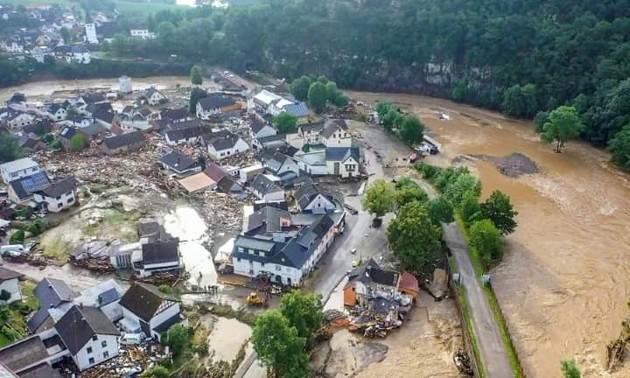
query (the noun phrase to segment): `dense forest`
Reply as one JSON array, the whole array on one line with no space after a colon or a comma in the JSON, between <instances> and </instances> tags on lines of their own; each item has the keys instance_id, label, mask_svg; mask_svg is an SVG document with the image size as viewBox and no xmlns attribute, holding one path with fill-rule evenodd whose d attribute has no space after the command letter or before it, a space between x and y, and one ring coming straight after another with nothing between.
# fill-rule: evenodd
<instances>
[{"instance_id":1,"label":"dense forest","mask_svg":"<svg viewBox=\"0 0 630 378\"><path fill-rule=\"evenodd\" d=\"M290 80L304 74L328 76L342 87L367 90L412 92L451 98L458 101L501 111L514 117L532 118L541 111L550 111L562 105L572 105L577 109L586 127L581 135L596 145L603 146L625 125L630 121L630 0L441 0L261 0L254 4L230 7L226 10L202 7L175 12L163 11L140 18L136 15L120 15L119 20L122 25L130 27L142 24L157 32L158 38L152 41L133 41L119 36L107 48L116 56L164 57L173 54L190 63L221 64L238 71L257 70L271 73Z\"/></svg>"}]
</instances>

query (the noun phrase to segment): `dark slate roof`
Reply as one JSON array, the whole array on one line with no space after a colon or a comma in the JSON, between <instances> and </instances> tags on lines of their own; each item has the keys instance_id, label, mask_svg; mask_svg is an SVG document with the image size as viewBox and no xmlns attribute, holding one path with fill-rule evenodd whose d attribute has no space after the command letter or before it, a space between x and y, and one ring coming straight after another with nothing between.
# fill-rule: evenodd
<instances>
[{"instance_id":1,"label":"dark slate roof","mask_svg":"<svg viewBox=\"0 0 630 378\"><path fill-rule=\"evenodd\" d=\"M391 271L382 269L372 258L365 264L352 270L348 275L349 282L359 281L365 283L374 283L396 287L398 279L398 273Z\"/></svg>"},{"instance_id":2,"label":"dark slate roof","mask_svg":"<svg viewBox=\"0 0 630 378\"><path fill-rule=\"evenodd\" d=\"M46 197L55 198L62 195L72 191L76 188L78 184L77 180L73 177L68 177L61 179L54 182L50 185L42 189L38 193Z\"/></svg>"},{"instance_id":3,"label":"dark slate roof","mask_svg":"<svg viewBox=\"0 0 630 378\"><path fill-rule=\"evenodd\" d=\"M162 156L159 160L160 162L176 172L183 172L187 170L196 168L196 167L200 166L199 162L192 159L182 152L177 150L174 150Z\"/></svg>"},{"instance_id":4,"label":"dark slate roof","mask_svg":"<svg viewBox=\"0 0 630 378\"><path fill-rule=\"evenodd\" d=\"M325 194L320 191L318 187L313 184L303 185L295 192L294 197L298 203L301 209L305 208L320 194Z\"/></svg>"},{"instance_id":5,"label":"dark slate roof","mask_svg":"<svg viewBox=\"0 0 630 378\"><path fill-rule=\"evenodd\" d=\"M163 109L160 113L161 118L167 118L176 121L181 120L192 117L191 113L184 107L180 108L174 109Z\"/></svg>"},{"instance_id":6,"label":"dark slate roof","mask_svg":"<svg viewBox=\"0 0 630 378\"><path fill-rule=\"evenodd\" d=\"M68 126L65 126L62 130L59 135L60 138L62 138L70 140L77 132L76 128Z\"/></svg>"},{"instance_id":7,"label":"dark slate roof","mask_svg":"<svg viewBox=\"0 0 630 378\"><path fill-rule=\"evenodd\" d=\"M219 95L210 95L206 97L199 99L198 105L199 104L203 110L211 110L234 105L235 101L231 98Z\"/></svg>"},{"instance_id":8,"label":"dark slate roof","mask_svg":"<svg viewBox=\"0 0 630 378\"><path fill-rule=\"evenodd\" d=\"M320 132L324 129L325 123L324 121L321 121L317 122L305 124L300 125L299 128L302 132L302 133L311 132L315 132L319 133Z\"/></svg>"},{"instance_id":9,"label":"dark slate roof","mask_svg":"<svg viewBox=\"0 0 630 378\"><path fill-rule=\"evenodd\" d=\"M113 109L110 102L105 102L101 103L89 103L85 110L93 116L99 112L102 111L109 112L113 112Z\"/></svg>"},{"instance_id":10,"label":"dark slate roof","mask_svg":"<svg viewBox=\"0 0 630 378\"><path fill-rule=\"evenodd\" d=\"M165 301L178 301L176 298L170 295L160 292L158 288L152 285L138 282L132 283L132 285L123 296L119 304L146 322L149 322L155 314L160 306Z\"/></svg>"},{"instance_id":11,"label":"dark slate roof","mask_svg":"<svg viewBox=\"0 0 630 378\"><path fill-rule=\"evenodd\" d=\"M22 371L18 374L20 378L64 378L58 371L54 369L46 362L42 362L42 363Z\"/></svg>"},{"instance_id":12,"label":"dark slate roof","mask_svg":"<svg viewBox=\"0 0 630 378\"><path fill-rule=\"evenodd\" d=\"M168 126L167 124L168 130L184 129L193 128L204 128L205 126L203 122L199 119L195 118L194 119L183 121L173 123L170 120Z\"/></svg>"},{"instance_id":13,"label":"dark slate roof","mask_svg":"<svg viewBox=\"0 0 630 378\"><path fill-rule=\"evenodd\" d=\"M27 338L19 340L5 346L0 349L0 361L13 371L19 372L25 368L38 361L40 361L48 357L48 353L44 344L37 334Z\"/></svg>"},{"instance_id":14,"label":"dark slate roof","mask_svg":"<svg viewBox=\"0 0 630 378\"><path fill-rule=\"evenodd\" d=\"M214 133L211 135L207 141L207 145L212 145L216 151L222 151L230 149L234 147L238 141L239 141L240 137L230 132L225 130L221 130L220 132Z\"/></svg>"},{"instance_id":15,"label":"dark slate roof","mask_svg":"<svg viewBox=\"0 0 630 378\"><path fill-rule=\"evenodd\" d=\"M134 144L143 142L145 140L144 136L141 131L134 131L128 133L104 139L103 143L111 150L117 149L126 146Z\"/></svg>"},{"instance_id":16,"label":"dark slate roof","mask_svg":"<svg viewBox=\"0 0 630 378\"><path fill-rule=\"evenodd\" d=\"M56 103L54 103L48 108L48 112L52 114L55 114L59 109L63 109L63 108L60 104Z\"/></svg>"},{"instance_id":17,"label":"dark slate roof","mask_svg":"<svg viewBox=\"0 0 630 378\"><path fill-rule=\"evenodd\" d=\"M274 172L278 172L286 161L291 159L290 157L276 150L264 150L260 157L263 162L265 163L267 168Z\"/></svg>"},{"instance_id":18,"label":"dark slate roof","mask_svg":"<svg viewBox=\"0 0 630 378\"><path fill-rule=\"evenodd\" d=\"M94 103L102 102L106 101L105 97L102 93L96 92L90 92L81 96L81 97L85 102L89 104Z\"/></svg>"},{"instance_id":19,"label":"dark slate roof","mask_svg":"<svg viewBox=\"0 0 630 378\"><path fill-rule=\"evenodd\" d=\"M102 125L98 123L93 123L88 126L79 128L77 131L91 137L95 135L101 134L105 132L106 128Z\"/></svg>"},{"instance_id":20,"label":"dark slate roof","mask_svg":"<svg viewBox=\"0 0 630 378\"><path fill-rule=\"evenodd\" d=\"M157 264L167 262L179 261L179 253L178 249L179 245L179 240L173 240L164 242L148 243L142 245L143 257L143 264Z\"/></svg>"},{"instance_id":21,"label":"dark slate roof","mask_svg":"<svg viewBox=\"0 0 630 378\"><path fill-rule=\"evenodd\" d=\"M334 134L337 130L342 130L347 131L347 125L345 121L346 120L342 120L338 119L340 120L330 120L326 122L325 127L321 134L324 138L328 138Z\"/></svg>"},{"instance_id":22,"label":"dark slate roof","mask_svg":"<svg viewBox=\"0 0 630 378\"><path fill-rule=\"evenodd\" d=\"M114 117L115 119L115 113L111 110L101 108L97 110L94 114L94 118L100 120L109 124L113 123Z\"/></svg>"},{"instance_id":23,"label":"dark slate roof","mask_svg":"<svg viewBox=\"0 0 630 378\"><path fill-rule=\"evenodd\" d=\"M217 186L217 188L221 191L225 193L238 193L243 191L243 188L235 179L228 175L226 175L218 181Z\"/></svg>"},{"instance_id":24,"label":"dark slate roof","mask_svg":"<svg viewBox=\"0 0 630 378\"><path fill-rule=\"evenodd\" d=\"M360 152L359 148L355 147L347 147L349 148L341 147L331 147L326 149L326 161L338 161L343 162L347 160L348 158L352 157L355 161L360 162Z\"/></svg>"},{"instance_id":25,"label":"dark slate roof","mask_svg":"<svg viewBox=\"0 0 630 378\"><path fill-rule=\"evenodd\" d=\"M37 133L38 131L38 124L41 123L43 128L44 133L50 133L52 130L52 123L48 120L42 120L35 123L28 125L27 125L22 128L22 131L28 134L29 133Z\"/></svg>"},{"instance_id":26,"label":"dark slate roof","mask_svg":"<svg viewBox=\"0 0 630 378\"><path fill-rule=\"evenodd\" d=\"M226 171L220 166L215 163L211 162L207 162L206 165L206 169L205 167L204 173L214 181L218 183L219 182L227 175L228 175Z\"/></svg>"},{"instance_id":27,"label":"dark slate roof","mask_svg":"<svg viewBox=\"0 0 630 378\"><path fill-rule=\"evenodd\" d=\"M44 307L48 308L52 306L55 307L64 302L69 302L73 300L76 295L64 281L54 278L46 277L39 282L34 290L33 294L38 300L40 304L40 307Z\"/></svg>"},{"instance_id":28,"label":"dark slate roof","mask_svg":"<svg viewBox=\"0 0 630 378\"><path fill-rule=\"evenodd\" d=\"M111 288L106 291L102 293L98 296L99 306L101 307L120 299L120 296L116 288Z\"/></svg>"},{"instance_id":29,"label":"dark slate roof","mask_svg":"<svg viewBox=\"0 0 630 378\"><path fill-rule=\"evenodd\" d=\"M0 282L2 282L18 278L23 277L23 274L14 271L3 267L0 267Z\"/></svg>"},{"instance_id":30,"label":"dark slate roof","mask_svg":"<svg viewBox=\"0 0 630 378\"><path fill-rule=\"evenodd\" d=\"M154 87L150 87L145 90L145 94L147 97L151 97L154 93L158 93L164 97L161 92Z\"/></svg>"},{"instance_id":31,"label":"dark slate roof","mask_svg":"<svg viewBox=\"0 0 630 378\"><path fill-rule=\"evenodd\" d=\"M254 120L250 125L250 130L255 134L257 133L267 126L271 126L264 122L258 120Z\"/></svg>"},{"instance_id":32,"label":"dark slate roof","mask_svg":"<svg viewBox=\"0 0 630 378\"><path fill-rule=\"evenodd\" d=\"M48 186L51 182L45 171L41 171L29 176L9 182L18 198L21 200L28 197L34 193Z\"/></svg>"},{"instance_id":33,"label":"dark slate roof","mask_svg":"<svg viewBox=\"0 0 630 378\"><path fill-rule=\"evenodd\" d=\"M40 308L28 319L27 323L27 327L31 333L32 333L36 332L39 327L43 324L48 317L49 317L48 308Z\"/></svg>"},{"instance_id":34,"label":"dark slate roof","mask_svg":"<svg viewBox=\"0 0 630 378\"><path fill-rule=\"evenodd\" d=\"M259 175L255 177L250 186L254 190L263 195L265 195L268 193L283 191L278 185L269 179L263 174L259 174Z\"/></svg>"},{"instance_id":35,"label":"dark slate roof","mask_svg":"<svg viewBox=\"0 0 630 378\"><path fill-rule=\"evenodd\" d=\"M186 139L200 137L205 135L210 132L209 128L202 126L195 126L197 127L178 128L170 130L165 133L169 140L174 141L184 140Z\"/></svg>"},{"instance_id":36,"label":"dark slate roof","mask_svg":"<svg viewBox=\"0 0 630 378\"><path fill-rule=\"evenodd\" d=\"M93 307L85 307L81 308L75 305L71 307L61 319L54 325L57 331L64 344L73 356L95 335L119 335L119 331L100 309Z\"/></svg>"},{"instance_id":37,"label":"dark slate roof","mask_svg":"<svg viewBox=\"0 0 630 378\"><path fill-rule=\"evenodd\" d=\"M291 219L291 214L287 211L272 207L265 207L251 214L248 218L248 228L244 233L249 235L262 231L262 233L273 233L282 231L281 218Z\"/></svg>"},{"instance_id":38,"label":"dark slate roof","mask_svg":"<svg viewBox=\"0 0 630 378\"><path fill-rule=\"evenodd\" d=\"M272 135L264 137L261 137L257 138L257 139L261 145L265 146L267 144L275 142L282 142L286 143L286 134L275 134L277 135Z\"/></svg>"}]
</instances>

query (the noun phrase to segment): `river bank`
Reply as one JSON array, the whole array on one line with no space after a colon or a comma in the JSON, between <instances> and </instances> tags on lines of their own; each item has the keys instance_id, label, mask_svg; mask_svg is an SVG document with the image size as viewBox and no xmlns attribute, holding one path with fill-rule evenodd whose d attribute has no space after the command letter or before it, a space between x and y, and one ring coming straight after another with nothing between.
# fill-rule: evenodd
<instances>
[{"instance_id":1,"label":"river bank","mask_svg":"<svg viewBox=\"0 0 630 378\"><path fill-rule=\"evenodd\" d=\"M467 159L469 167L482 180L484 197L497 188L510 195L519 213L517 231L508 237L508 250L504 262L492 272L494 287L527 376L559 376L560 359L576 358L585 376L612 377L625 377L630 375L630 366L611 375L604 371L605 345L619 334L621 321L627 316L627 301L630 294L630 253L625 246L630 245L630 234L626 232L630 219L630 186L628 177L609 164L609 154L579 142L571 142L564 153L558 154L542 143L534 132L531 123L512 120L498 114L442 100L420 96L349 92L351 98L371 103L382 98L419 116L442 145L445 153L427 158L429 163L447 165L464 155L482 155L498 157L517 152L527 156L537 164L541 172L513 178L504 176L489 162ZM451 121L439 121L439 111L450 115Z\"/></svg>"}]
</instances>

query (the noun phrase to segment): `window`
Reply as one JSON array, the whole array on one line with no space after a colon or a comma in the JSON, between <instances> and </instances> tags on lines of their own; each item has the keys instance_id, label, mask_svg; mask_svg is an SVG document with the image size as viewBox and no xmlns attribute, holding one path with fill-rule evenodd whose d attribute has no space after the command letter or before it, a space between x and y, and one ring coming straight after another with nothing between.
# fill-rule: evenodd
<instances>
[{"instance_id":1,"label":"window","mask_svg":"<svg viewBox=\"0 0 630 378\"><path fill-rule=\"evenodd\" d=\"M101 342L101 346L104 348L108 347L107 346L107 341L105 340Z\"/></svg>"},{"instance_id":2,"label":"window","mask_svg":"<svg viewBox=\"0 0 630 378\"><path fill-rule=\"evenodd\" d=\"M252 249L248 249L248 253L254 255L255 253L256 252Z\"/></svg>"},{"instance_id":3,"label":"window","mask_svg":"<svg viewBox=\"0 0 630 378\"><path fill-rule=\"evenodd\" d=\"M90 354L93 352L92 349L92 347L88 347L87 349L87 353Z\"/></svg>"},{"instance_id":4,"label":"window","mask_svg":"<svg viewBox=\"0 0 630 378\"><path fill-rule=\"evenodd\" d=\"M237 262L240 262L241 260L241 258L237 258Z\"/></svg>"},{"instance_id":5,"label":"window","mask_svg":"<svg viewBox=\"0 0 630 378\"><path fill-rule=\"evenodd\" d=\"M61 209L63 207L63 203L58 203L57 206L58 209Z\"/></svg>"},{"instance_id":6,"label":"window","mask_svg":"<svg viewBox=\"0 0 630 378\"><path fill-rule=\"evenodd\" d=\"M92 340L96 341L98 338L97 334L96 336L95 334L92 338Z\"/></svg>"},{"instance_id":7,"label":"window","mask_svg":"<svg viewBox=\"0 0 630 378\"><path fill-rule=\"evenodd\" d=\"M278 271L281 271L282 267L280 265L276 265L275 269Z\"/></svg>"},{"instance_id":8,"label":"window","mask_svg":"<svg viewBox=\"0 0 630 378\"><path fill-rule=\"evenodd\" d=\"M105 359L109 358L109 354L108 351L105 351L103 354L103 358Z\"/></svg>"},{"instance_id":9,"label":"window","mask_svg":"<svg viewBox=\"0 0 630 378\"><path fill-rule=\"evenodd\" d=\"M265 265L265 264L263 261L261 264L261 267L264 267Z\"/></svg>"},{"instance_id":10,"label":"window","mask_svg":"<svg viewBox=\"0 0 630 378\"><path fill-rule=\"evenodd\" d=\"M265 253L261 251L260 253L259 251L259 256L264 257L265 255Z\"/></svg>"},{"instance_id":11,"label":"window","mask_svg":"<svg viewBox=\"0 0 630 378\"><path fill-rule=\"evenodd\" d=\"M74 197L72 197L68 199L67 203L70 204L74 202Z\"/></svg>"},{"instance_id":12,"label":"window","mask_svg":"<svg viewBox=\"0 0 630 378\"><path fill-rule=\"evenodd\" d=\"M17 177L18 175L18 173L14 172L12 173L11 174L12 177Z\"/></svg>"},{"instance_id":13,"label":"window","mask_svg":"<svg viewBox=\"0 0 630 378\"><path fill-rule=\"evenodd\" d=\"M238 252L244 252L244 251L243 247L239 247L237 248Z\"/></svg>"},{"instance_id":14,"label":"window","mask_svg":"<svg viewBox=\"0 0 630 378\"><path fill-rule=\"evenodd\" d=\"M95 361L93 357L90 357L88 361L89 364L92 365L96 362Z\"/></svg>"},{"instance_id":15,"label":"window","mask_svg":"<svg viewBox=\"0 0 630 378\"><path fill-rule=\"evenodd\" d=\"M61 196L58 196L55 198L57 201L61 200Z\"/></svg>"}]
</instances>

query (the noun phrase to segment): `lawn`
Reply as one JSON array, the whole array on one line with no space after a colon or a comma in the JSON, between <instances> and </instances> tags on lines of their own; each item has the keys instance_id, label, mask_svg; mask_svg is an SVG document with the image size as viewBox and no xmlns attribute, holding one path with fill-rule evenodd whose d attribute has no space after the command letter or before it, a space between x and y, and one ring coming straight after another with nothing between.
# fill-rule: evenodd
<instances>
[{"instance_id":1,"label":"lawn","mask_svg":"<svg viewBox=\"0 0 630 378\"><path fill-rule=\"evenodd\" d=\"M13 302L9 305L0 306L0 316L2 319L2 324L0 328L0 347L6 345L27 335L27 331L26 320L30 313L36 310L39 305L36 298L33 295L35 284L28 281L22 282L22 293L25 300Z\"/></svg>"}]
</instances>

